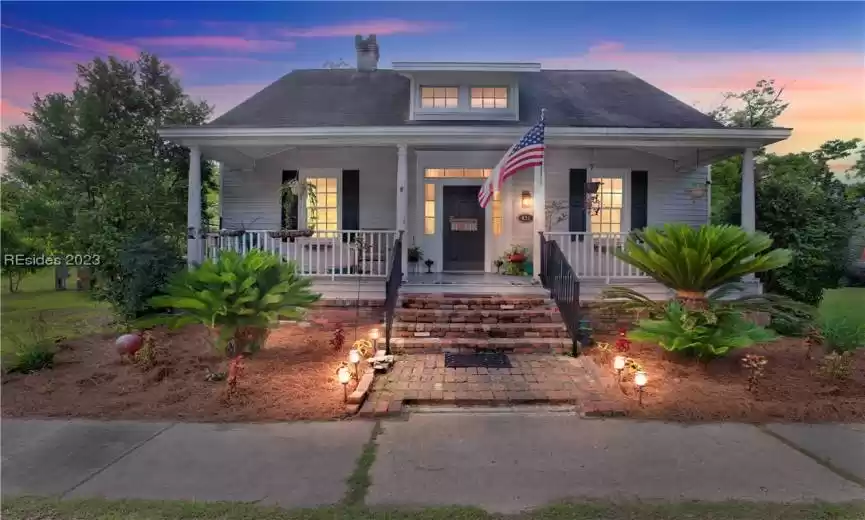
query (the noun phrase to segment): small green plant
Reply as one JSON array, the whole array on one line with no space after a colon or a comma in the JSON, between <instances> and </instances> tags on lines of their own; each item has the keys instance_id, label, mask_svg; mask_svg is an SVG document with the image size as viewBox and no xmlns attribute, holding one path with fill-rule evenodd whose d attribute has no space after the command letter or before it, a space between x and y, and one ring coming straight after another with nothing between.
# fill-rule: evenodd
<instances>
[{"instance_id":1,"label":"small green plant","mask_svg":"<svg viewBox=\"0 0 865 520\"><path fill-rule=\"evenodd\" d=\"M865 346L865 325L853 325L842 319L826 320L822 325L821 330L825 344L831 352L841 353L855 350Z\"/></svg>"},{"instance_id":2,"label":"small green plant","mask_svg":"<svg viewBox=\"0 0 865 520\"><path fill-rule=\"evenodd\" d=\"M152 318L139 325L163 323L176 327L191 324L202 324L211 329L214 347L231 360L227 371L229 388L233 388L241 370L240 361L243 356L254 354L264 345L271 327L276 325L280 317L295 320L300 319L304 313L321 296L310 292L312 279L298 275L294 262L283 263L278 256L258 250L253 250L243 255L230 251L221 253L217 259L206 261L198 268L180 273L167 287L164 295L153 298L150 302L154 308L171 309L173 313Z\"/></svg>"},{"instance_id":3,"label":"small green plant","mask_svg":"<svg viewBox=\"0 0 865 520\"><path fill-rule=\"evenodd\" d=\"M345 339L345 331L341 328L335 329L331 338L329 342L332 349L336 351L340 351L344 347Z\"/></svg>"},{"instance_id":4,"label":"small green plant","mask_svg":"<svg viewBox=\"0 0 865 520\"><path fill-rule=\"evenodd\" d=\"M753 354L746 354L741 361L742 365L748 372L748 391L754 391L765 373L765 367L768 362L767 357Z\"/></svg>"},{"instance_id":5,"label":"small green plant","mask_svg":"<svg viewBox=\"0 0 865 520\"><path fill-rule=\"evenodd\" d=\"M852 374L854 360L852 351L846 351L841 353L836 352L832 352L826 355L821 361L818 368L818 374L822 377L830 382L836 383L844 383Z\"/></svg>"},{"instance_id":6,"label":"small green plant","mask_svg":"<svg viewBox=\"0 0 865 520\"><path fill-rule=\"evenodd\" d=\"M53 367L54 359L56 352L56 338L49 336L47 323L41 314L23 328L12 332L4 329L3 342L3 365L6 372L29 373Z\"/></svg>"},{"instance_id":7,"label":"small green plant","mask_svg":"<svg viewBox=\"0 0 865 520\"><path fill-rule=\"evenodd\" d=\"M643 342L655 342L667 351L684 353L704 361L717 357L725 356L734 349L747 347L759 342L769 341L776 338L775 334L744 319L739 312L720 306L715 308L697 309L686 309L684 305L676 301L667 302L663 318L641 320L637 328L628 333L629 338Z\"/></svg>"},{"instance_id":8,"label":"small green plant","mask_svg":"<svg viewBox=\"0 0 865 520\"><path fill-rule=\"evenodd\" d=\"M407 259L409 263L415 263L420 262L423 258L423 252L421 248L417 246L410 246L407 251Z\"/></svg>"}]
</instances>

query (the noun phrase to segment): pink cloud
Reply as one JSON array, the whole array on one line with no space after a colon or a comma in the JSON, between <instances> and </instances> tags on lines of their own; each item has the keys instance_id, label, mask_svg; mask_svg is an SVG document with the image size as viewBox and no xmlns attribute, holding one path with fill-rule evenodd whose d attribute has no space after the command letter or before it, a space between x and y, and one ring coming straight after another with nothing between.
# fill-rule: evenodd
<instances>
[{"instance_id":1,"label":"pink cloud","mask_svg":"<svg viewBox=\"0 0 865 520\"><path fill-rule=\"evenodd\" d=\"M387 35L405 33L426 33L445 28L448 25L437 22L413 21L398 19L379 19L331 25L284 29L280 33L287 37L308 38L353 36L357 34L368 35L366 34Z\"/></svg>"},{"instance_id":2,"label":"pink cloud","mask_svg":"<svg viewBox=\"0 0 865 520\"><path fill-rule=\"evenodd\" d=\"M27 122L26 113L28 109L15 105L5 99L0 99L0 129L4 130L12 126L22 124Z\"/></svg>"},{"instance_id":3,"label":"pink cloud","mask_svg":"<svg viewBox=\"0 0 865 520\"><path fill-rule=\"evenodd\" d=\"M619 51L624 49L624 44L620 42L608 41L603 41L592 45L589 49L589 53L597 53L614 52Z\"/></svg>"},{"instance_id":4,"label":"pink cloud","mask_svg":"<svg viewBox=\"0 0 865 520\"><path fill-rule=\"evenodd\" d=\"M2 70L3 98L17 106L31 106L34 94L43 95L54 92L70 92L74 85L76 74L73 67L66 71L59 71L35 68L10 66Z\"/></svg>"},{"instance_id":5,"label":"pink cloud","mask_svg":"<svg viewBox=\"0 0 865 520\"><path fill-rule=\"evenodd\" d=\"M193 48L226 51L255 52L271 52L291 50L295 46L293 42L280 40L259 40L233 36L167 36L161 37L140 38L136 41L144 46L163 48L174 48L178 50Z\"/></svg>"},{"instance_id":6,"label":"pink cloud","mask_svg":"<svg viewBox=\"0 0 865 520\"><path fill-rule=\"evenodd\" d=\"M45 27L33 30L2 23L2 27L17 31L34 37L62 44L71 47L89 51L101 55L113 55L124 59L133 60L139 56L139 49L135 46L120 42L111 41L62 30Z\"/></svg>"}]
</instances>

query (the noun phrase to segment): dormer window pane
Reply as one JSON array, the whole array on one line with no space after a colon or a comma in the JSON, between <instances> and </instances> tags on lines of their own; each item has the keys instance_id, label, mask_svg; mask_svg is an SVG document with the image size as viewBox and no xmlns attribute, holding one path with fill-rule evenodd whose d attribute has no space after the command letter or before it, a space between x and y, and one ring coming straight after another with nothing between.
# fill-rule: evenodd
<instances>
[{"instance_id":1,"label":"dormer window pane","mask_svg":"<svg viewBox=\"0 0 865 520\"><path fill-rule=\"evenodd\" d=\"M471 89L471 108L480 108L478 109L495 108L504 109L508 108L508 89L503 87L476 87Z\"/></svg>"},{"instance_id":2,"label":"dormer window pane","mask_svg":"<svg viewBox=\"0 0 865 520\"><path fill-rule=\"evenodd\" d=\"M421 87L421 106L424 108L458 108L458 87Z\"/></svg>"}]
</instances>

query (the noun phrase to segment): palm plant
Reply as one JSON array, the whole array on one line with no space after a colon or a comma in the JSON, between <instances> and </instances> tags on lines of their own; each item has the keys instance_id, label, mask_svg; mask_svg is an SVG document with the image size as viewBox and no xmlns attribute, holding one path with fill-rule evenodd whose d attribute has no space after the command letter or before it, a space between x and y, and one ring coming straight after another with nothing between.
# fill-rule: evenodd
<instances>
[{"instance_id":1,"label":"palm plant","mask_svg":"<svg viewBox=\"0 0 865 520\"><path fill-rule=\"evenodd\" d=\"M656 343L667 351L684 353L705 360L726 355L734 349L747 347L759 342L769 341L776 338L774 333L745 320L740 313L726 306L710 307L702 309L690 310L675 300L664 305L663 315L658 319L641 320L637 328L628 334L629 338L639 341Z\"/></svg>"},{"instance_id":2,"label":"palm plant","mask_svg":"<svg viewBox=\"0 0 865 520\"><path fill-rule=\"evenodd\" d=\"M162 323L177 327L189 324L203 324L211 330L215 348L233 360L228 374L234 374L235 378L229 377L229 386L234 386L240 357L255 353L264 345L270 330L280 318L297 319L321 296L310 291L312 279L297 275L296 266L291 262L283 264L278 256L258 250L253 250L243 255L229 251L221 253L217 259L207 260L196 269L180 273L168 284L164 295L151 298L150 303L153 308L169 309L173 312L150 319L147 324Z\"/></svg>"},{"instance_id":3,"label":"palm plant","mask_svg":"<svg viewBox=\"0 0 865 520\"><path fill-rule=\"evenodd\" d=\"M677 299L687 306L705 306L708 292L723 285L736 282L743 276L784 266L791 261L791 252L785 249L770 250L772 239L763 233L749 233L738 227L726 225L705 225L695 229L685 224L667 224L660 228L652 228L632 233L621 250L613 253L621 260L638 268L657 281L675 291Z\"/></svg>"}]
</instances>

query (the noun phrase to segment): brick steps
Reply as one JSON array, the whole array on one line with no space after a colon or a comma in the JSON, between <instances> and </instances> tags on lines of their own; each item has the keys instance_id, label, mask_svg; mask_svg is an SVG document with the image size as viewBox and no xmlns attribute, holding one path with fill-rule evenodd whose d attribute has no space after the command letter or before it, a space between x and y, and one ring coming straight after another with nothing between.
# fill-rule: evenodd
<instances>
[{"instance_id":1,"label":"brick steps","mask_svg":"<svg viewBox=\"0 0 865 520\"><path fill-rule=\"evenodd\" d=\"M439 338L397 337L392 339L392 348L396 354L424 354L446 352L472 353L479 351L500 351L508 353L551 353L558 354L570 352L572 345L570 338L471 338L467 337L455 338Z\"/></svg>"},{"instance_id":2,"label":"brick steps","mask_svg":"<svg viewBox=\"0 0 865 520\"><path fill-rule=\"evenodd\" d=\"M560 322L560 317L556 309L537 308L516 310L506 310L420 309L396 308L395 318L401 322L430 323L482 323L487 324L510 323L549 323Z\"/></svg>"},{"instance_id":3,"label":"brick steps","mask_svg":"<svg viewBox=\"0 0 865 520\"><path fill-rule=\"evenodd\" d=\"M497 323L493 324L473 323L426 323L396 322L394 326L393 337L411 338L415 337L444 338L568 338L567 328L561 323Z\"/></svg>"}]
</instances>

